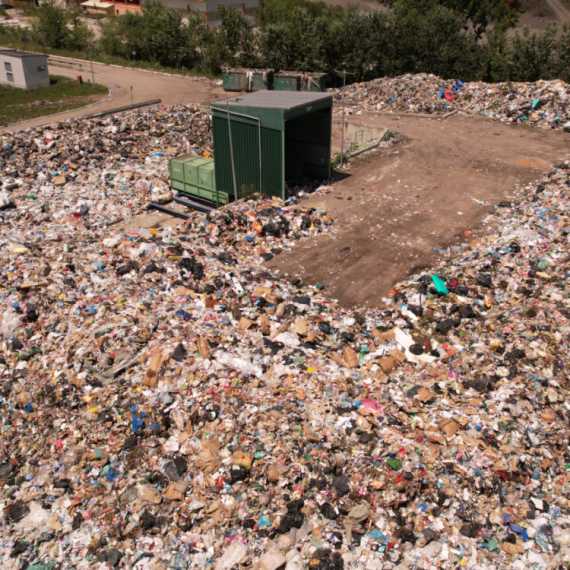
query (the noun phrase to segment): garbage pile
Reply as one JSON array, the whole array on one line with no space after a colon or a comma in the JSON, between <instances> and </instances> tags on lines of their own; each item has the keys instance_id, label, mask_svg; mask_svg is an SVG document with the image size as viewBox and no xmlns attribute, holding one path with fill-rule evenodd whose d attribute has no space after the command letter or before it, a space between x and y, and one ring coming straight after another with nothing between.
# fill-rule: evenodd
<instances>
[{"instance_id":1,"label":"garbage pile","mask_svg":"<svg viewBox=\"0 0 570 570\"><path fill-rule=\"evenodd\" d=\"M352 107L347 111L351 114L358 114L363 111L382 111L405 113L441 115L457 110L464 115L483 115L507 123L525 122L548 129L562 127L570 120L570 87L561 80L539 81L535 83L494 83L472 82L464 83L459 80L448 81L431 74L414 75L408 74L395 78L384 78L348 86L345 93L346 104ZM334 97L337 102L342 101L342 90L337 90Z\"/></svg>"},{"instance_id":2,"label":"garbage pile","mask_svg":"<svg viewBox=\"0 0 570 570\"><path fill-rule=\"evenodd\" d=\"M454 105L442 97L438 97L441 85L454 82L447 82L432 74L422 74L416 75L409 74L393 78L382 78L366 82L348 85L345 89L345 105L353 105L357 107L351 111L356 114L360 111L383 111L413 113L444 114L454 109ZM342 89L336 89L334 96L336 102L342 101Z\"/></svg>"},{"instance_id":3,"label":"garbage pile","mask_svg":"<svg viewBox=\"0 0 570 570\"><path fill-rule=\"evenodd\" d=\"M117 184L130 157L119 154L121 119L82 124L98 133L81 145L72 128L47 151L24 141L33 133L18 133L1 155L6 201L0 233L1 318L0 327L0 465L1 493L0 564L7 570L73 568L298 570L302 569L555 568L570 562L568 335L570 331L568 207L570 179L568 165L559 165L541 182L498 204L493 226L501 228L484 239L445 252L436 268L394 287L382 309L346 310L326 296L326 284L308 283L265 271L262 263L302 240L335 230L327 212L277 200L234 204L208 215L196 214L179 227L122 229L115 221L144 203L136 183ZM164 112L164 136L139 140L142 179L162 176L165 158L152 155L171 144L178 153L186 135L165 127L177 119ZM71 201L82 189L95 193L91 205ZM39 176L77 174L60 186ZM188 144L206 144L191 129ZM160 120L145 119L159 133Z\"/></svg>"},{"instance_id":4,"label":"garbage pile","mask_svg":"<svg viewBox=\"0 0 570 570\"><path fill-rule=\"evenodd\" d=\"M204 107L178 105L167 107L154 107L99 119L79 119L56 123L48 127L2 134L0 156L2 190L18 198L18 208L8 215L19 220L22 216L30 223L38 223L56 217L83 226L82 218L72 219L77 213L84 214L86 209L94 209L86 219L92 228L129 218L140 211L150 200L169 192L169 173L167 159L188 152L200 153L212 150L211 118ZM0 210L4 207L0 198Z\"/></svg>"}]
</instances>

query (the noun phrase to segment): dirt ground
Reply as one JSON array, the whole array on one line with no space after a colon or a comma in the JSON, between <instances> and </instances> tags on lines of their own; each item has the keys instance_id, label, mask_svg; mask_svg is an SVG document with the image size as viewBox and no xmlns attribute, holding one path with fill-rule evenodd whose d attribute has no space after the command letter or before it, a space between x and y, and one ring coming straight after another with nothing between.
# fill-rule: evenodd
<instances>
[{"instance_id":1,"label":"dirt ground","mask_svg":"<svg viewBox=\"0 0 570 570\"><path fill-rule=\"evenodd\" d=\"M379 115L353 117L358 121L389 128L402 137L403 142L386 151L381 151L359 158L331 194L325 197L314 197L302 202L303 207L325 208L336 221L334 233L314 240L304 240L290 252L285 252L267 264L268 268L301 277L306 283L324 283L329 293L346 305L378 305L393 285L414 271L430 265L438 256L437 250L472 239L463 232L484 233L485 229L481 222L497 202L510 193L515 185L535 179L552 164L564 159L570 152L570 135L523 126L507 126L490 120L452 117L444 121ZM228 96L218 85L177 76L167 76L140 71L94 64L96 81L109 86L112 92L108 98L84 109L18 124L11 129L20 129L130 104L130 85L134 85L133 98L134 102L162 98L163 104L207 102ZM129 223L129 227L159 227L181 222L177 219L154 212ZM72 77L81 74L86 80L89 74L82 62L76 61L69 67L53 66L53 59L49 72ZM337 153L340 147L339 127L335 126L333 149Z\"/></svg>"},{"instance_id":2,"label":"dirt ground","mask_svg":"<svg viewBox=\"0 0 570 570\"><path fill-rule=\"evenodd\" d=\"M304 240L289 252L285 252L265 264L268 269L301 278L307 284L323 283L331 296L347 306L382 306L382 299L397 282L433 263L441 250L451 245L465 243L486 232L482 221L499 201L510 194L515 186L536 179L553 164L567 158L570 152L570 135L528 127L503 125L489 120L452 117L444 121L378 116L365 119L389 128L404 138L402 143L356 160L347 177L337 183L333 192L325 197L313 197L301 203L302 207L324 208L335 220L336 232L310 240ZM341 147L337 137L332 149Z\"/></svg>"}]
</instances>

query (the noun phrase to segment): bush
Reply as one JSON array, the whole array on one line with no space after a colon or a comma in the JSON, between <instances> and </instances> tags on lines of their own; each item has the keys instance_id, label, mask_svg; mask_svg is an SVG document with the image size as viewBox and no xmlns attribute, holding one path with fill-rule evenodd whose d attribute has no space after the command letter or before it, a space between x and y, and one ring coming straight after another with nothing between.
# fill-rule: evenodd
<instances>
[{"instance_id":1,"label":"bush","mask_svg":"<svg viewBox=\"0 0 570 570\"><path fill-rule=\"evenodd\" d=\"M35 13L35 20L32 26L33 39L49 48L62 49L79 50L84 47L86 40L86 29L80 18L77 10L67 10L58 5L52 0L50 0L42 5Z\"/></svg>"}]
</instances>

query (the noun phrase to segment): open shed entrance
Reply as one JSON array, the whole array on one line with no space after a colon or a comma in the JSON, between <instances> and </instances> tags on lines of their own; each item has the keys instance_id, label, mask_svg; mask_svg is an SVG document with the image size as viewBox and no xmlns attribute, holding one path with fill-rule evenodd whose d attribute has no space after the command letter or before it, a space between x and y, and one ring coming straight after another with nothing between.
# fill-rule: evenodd
<instances>
[{"instance_id":1,"label":"open shed entrance","mask_svg":"<svg viewBox=\"0 0 570 570\"><path fill-rule=\"evenodd\" d=\"M331 119L330 110L326 109L285 122L285 181L290 184L305 178L322 179L327 178L330 174Z\"/></svg>"}]
</instances>

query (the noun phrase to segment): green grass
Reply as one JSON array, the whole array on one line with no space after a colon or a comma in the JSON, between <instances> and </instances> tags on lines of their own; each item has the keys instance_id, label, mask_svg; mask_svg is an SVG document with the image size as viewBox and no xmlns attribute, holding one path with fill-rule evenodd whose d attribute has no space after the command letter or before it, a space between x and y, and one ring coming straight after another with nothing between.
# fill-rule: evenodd
<instances>
[{"instance_id":1,"label":"green grass","mask_svg":"<svg viewBox=\"0 0 570 570\"><path fill-rule=\"evenodd\" d=\"M382 139L382 142L386 142L390 140L395 137L395 133L393 131L389 130L387 130Z\"/></svg>"},{"instance_id":2,"label":"green grass","mask_svg":"<svg viewBox=\"0 0 570 570\"><path fill-rule=\"evenodd\" d=\"M55 114L82 107L98 99L100 95L108 94L108 89L104 86L85 83L80 85L74 80L58 76L51 76L51 82L49 86L33 89L28 91L6 85L0 85L0 126L5 126L26 120Z\"/></svg>"},{"instance_id":3,"label":"green grass","mask_svg":"<svg viewBox=\"0 0 570 570\"><path fill-rule=\"evenodd\" d=\"M122 58L99 53L95 49L92 54L93 61L98 63L118 65L124 67L162 72L177 75L192 77L206 77L210 79L221 79L221 75L216 75L202 71L198 71L184 68L180 69L167 67L153 62L138 61L126 60ZM89 56L88 52L49 48L32 41L23 41L17 39L7 31L3 31L0 25L0 46L6 46L11 45L12 48L41 53L48 55L59 56L80 59L86 58L86 63L89 64Z\"/></svg>"}]
</instances>

